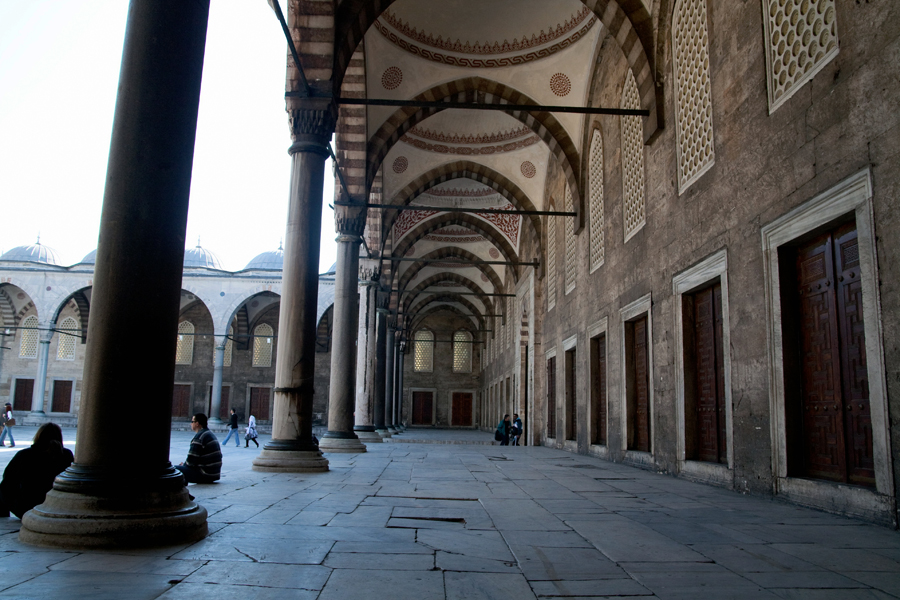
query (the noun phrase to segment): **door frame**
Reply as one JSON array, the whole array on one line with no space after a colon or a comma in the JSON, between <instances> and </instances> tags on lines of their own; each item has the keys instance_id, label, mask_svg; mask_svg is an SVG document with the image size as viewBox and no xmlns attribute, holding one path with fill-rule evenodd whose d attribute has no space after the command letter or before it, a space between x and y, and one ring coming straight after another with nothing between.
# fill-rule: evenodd
<instances>
[{"instance_id":1,"label":"door frame","mask_svg":"<svg viewBox=\"0 0 900 600\"><path fill-rule=\"evenodd\" d=\"M76 413L75 406L75 397L77 382L76 378L54 377L51 381L49 400L50 408L47 412L49 413L61 415L71 415ZM69 397L69 411L65 412L56 412L52 410L56 384L58 381L66 381L71 382L72 386Z\"/></svg>"},{"instance_id":2,"label":"door frame","mask_svg":"<svg viewBox=\"0 0 900 600\"><path fill-rule=\"evenodd\" d=\"M772 464L774 492L807 505L889 523L894 523L895 498L887 402L885 368L875 235L872 179L870 169L866 168L842 181L761 228L764 267L768 349ZM781 301L782 297L778 258L779 248L815 229L826 225L850 213L855 217L858 239L871 413L876 484L875 490L820 480L789 477L787 463L787 430L785 414L785 393Z\"/></svg>"}]
</instances>

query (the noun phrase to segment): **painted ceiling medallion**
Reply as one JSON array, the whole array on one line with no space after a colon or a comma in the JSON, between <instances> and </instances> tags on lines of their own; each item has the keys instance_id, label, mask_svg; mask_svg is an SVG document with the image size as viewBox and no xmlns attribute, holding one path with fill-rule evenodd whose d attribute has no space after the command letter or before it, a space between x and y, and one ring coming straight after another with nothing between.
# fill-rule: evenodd
<instances>
[{"instance_id":1,"label":"painted ceiling medallion","mask_svg":"<svg viewBox=\"0 0 900 600\"><path fill-rule=\"evenodd\" d=\"M527 178L533 178L536 174L536 167L532 162L528 161L523 161L520 168L523 175Z\"/></svg>"},{"instance_id":2,"label":"painted ceiling medallion","mask_svg":"<svg viewBox=\"0 0 900 600\"><path fill-rule=\"evenodd\" d=\"M550 80L550 88L553 93L561 97L568 95L571 90L571 81L564 73L555 73Z\"/></svg>"},{"instance_id":3,"label":"painted ceiling medallion","mask_svg":"<svg viewBox=\"0 0 900 600\"><path fill-rule=\"evenodd\" d=\"M525 64L551 55L572 45L587 33L597 21L588 7L584 6L566 20L547 31L541 30L538 34L524 35L511 41L463 42L420 30L391 11L385 11L374 23L375 28L394 45L412 54L438 63L469 68L494 68Z\"/></svg>"},{"instance_id":4,"label":"painted ceiling medallion","mask_svg":"<svg viewBox=\"0 0 900 600\"><path fill-rule=\"evenodd\" d=\"M489 254L491 258L497 260L500 256L500 255L499 251L495 248L490 248L489 250Z\"/></svg>"},{"instance_id":5,"label":"painted ceiling medallion","mask_svg":"<svg viewBox=\"0 0 900 600\"><path fill-rule=\"evenodd\" d=\"M404 156L398 156L394 161L392 165L393 171L398 174L403 173L408 168L409 164L408 159Z\"/></svg>"},{"instance_id":6,"label":"painted ceiling medallion","mask_svg":"<svg viewBox=\"0 0 900 600\"><path fill-rule=\"evenodd\" d=\"M390 66L384 72L381 81L384 88L388 90L396 89L401 84L403 77L402 70L395 66Z\"/></svg>"},{"instance_id":7,"label":"painted ceiling medallion","mask_svg":"<svg viewBox=\"0 0 900 600\"><path fill-rule=\"evenodd\" d=\"M484 282L489 282L489 279L487 275L483 273L481 275L481 280Z\"/></svg>"},{"instance_id":8,"label":"painted ceiling medallion","mask_svg":"<svg viewBox=\"0 0 900 600\"><path fill-rule=\"evenodd\" d=\"M411 256L414 254L415 250L415 245L411 245L407 250L405 254L406 257Z\"/></svg>"}]
</instances>

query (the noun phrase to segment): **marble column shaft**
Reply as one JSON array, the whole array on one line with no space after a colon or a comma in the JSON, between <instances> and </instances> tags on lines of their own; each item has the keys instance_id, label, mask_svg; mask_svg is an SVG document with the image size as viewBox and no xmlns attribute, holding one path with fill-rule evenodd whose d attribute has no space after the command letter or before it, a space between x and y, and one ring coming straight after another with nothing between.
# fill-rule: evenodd
<instances>
[{"instance_id":1,"label":"marble column shaft","mask_svg":"<svg viewBox=\"0 0 900 600\"><path fill-rule=\"evenodd\" d=\"M39 329L38 359L37 370L32 400L32 414L41 415L45 414L44 407L49 357L49 349L55 324L49 324L47 329Z\"/></svg>"},{"instance_id":2,"label":"marble column shaft","mask_svg":"<svg viewBox=\"0 0 900 600\"><path fill-rule=\"evenodd\" d=\"M392 433L396 431L394 427L394 414L393 409L394 401L394 384L395 366L394 362L395 346L395 338L396 332L395 328L388 326L386 337L386 347L384 357L386 371L385 380L385 426Z\"/></svg>"},{"instance_id":3,"label":"marble column shaft","mask_svg":"<svg viewBox=\"0 0 900 600\"><path fill-rule=\"evenodd\" d=\"M355 421L354 430L364 443L379 443L383 439L375 431L374 411L375 407L374 398L375 367L377 327L376 301L377 283L370 278L377 273L370 270L363 274L361 269L361 277L365 276L361 283L358 338L357 345L357 376Z\"/></svg>"},{"instance_id":4,"label":"marble column shaft","mask_svg":"<svg viewBox=\"0 0 900 600\"><path fill-rule=\"evenodd\" d=\"M212 388L210 412L209 421L215 423L221 423L220 413L221 409L221 396L223 380L223 374L225 347L227 341L225 337L219 336L215 336L214 366Z\"/></svg>"},{"instance_id":5,"label":"marble column shaft","mask_svg":"<svg viewBox=\"0 0 900 600\"><path fill-rule=\"evenodd\" d=\"M385 393L386 389L385 384L387 371L385 357L387 345L387 322L389 314L386 308L379 307L376 311L377 315L376 348L375 365L376 363L374 393L374 424L378 433L384 437L390 437L390 433L386 428L386 418L385 407L386 397ZM378 302L381 304L381 297ZM379 291L379 296L383 295Z\"/></svg>"},{"instance_id":6,"label":"marble column shaft","mask_svg":"<svg viewBox=\"0 0 900 600\"><path fill-rule=\"evenodd\" d=\"M19 536L25 543L72 548L174 544L203 538L207 533L206 510L192 501L181 474L169 462L170 432L176 344L190 184L209 7L209 2L133 0L129 6L101 218L74 464L57 477L43 504L25 514ZM123 447L123 431L140 424L140 444ZM142 332L136 345L135 332Z\"/></svg>"},{"instance_id":7,"label":"marble column shaft","mask_svg":"<svg viewBox=\"0 0 900 600\"><path fill-rule=\"evenodd\" d=\"M404 397L403 390L404 374L405 352L405 347L406 343L402 342L399 347L398 358L398 374L397 376L396 387L398 391L397 396L397 408L396 412L397 416L397 424L403 429L402 412Z\"/></svg>"}]
</instances>

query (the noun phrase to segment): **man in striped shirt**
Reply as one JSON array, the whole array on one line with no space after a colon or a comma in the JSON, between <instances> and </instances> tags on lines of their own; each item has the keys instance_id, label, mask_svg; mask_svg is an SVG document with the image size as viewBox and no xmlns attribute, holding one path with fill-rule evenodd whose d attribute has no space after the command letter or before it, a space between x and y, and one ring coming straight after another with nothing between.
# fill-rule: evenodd
<instances>
[{"instance_id":1,"label":"man in striped shirt","mask_svg":"<svg viewBox=\"0 0 900 600\"><path fill-rule=\"evenodd\" d=\"M204 413L197 413L192 417L191 428L196 434L191 441L187 459L175 468L181 471L187 483L211 483L219 479L222 463L222 455L220 446L216 436L207 428L208 420Z\"/></svg>"}]
</instances>

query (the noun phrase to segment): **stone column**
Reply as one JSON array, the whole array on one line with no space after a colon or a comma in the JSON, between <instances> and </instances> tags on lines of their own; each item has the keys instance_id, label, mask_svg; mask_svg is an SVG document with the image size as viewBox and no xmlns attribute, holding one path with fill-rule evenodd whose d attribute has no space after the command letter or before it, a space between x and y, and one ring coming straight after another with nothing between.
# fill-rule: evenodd
<instances>
[{"instance_id":1,"label":"stone column","mask_svg":"<svg viewBox=\"0 0 900 600\"><path fill-rule=\"evenodd\" d=\"M46 391L46 385L49 357L49 349L55 324L51 323L39 329L38 363L32 400L32 407L31 414L37 416L42 416L45 414L44 407Z\"/></svg>"},{"instance_id":2,"label":"stone column","mask_svg":"<svg viewBox=\"0 0 900 600\"><path fill-rule=\"evenodd\" d=\"M401 394L399 387L399 375L400 353L402 331L399 328L395 330L395 343L393 357L393 383L392 406L393 411L392 422L393 429L398 435L402 430L399 419L399 401Z\"/></svg>"},{"instance_id":3,"label":"stone column","mask_svg":"<svg viewBox=\"0 0 900 600\"><path fill-rule=\"evenodd\" d=\"M395 421L401 432L407 428L403 423L402 418L402 410L404 398L403 390L405 354L406 341L402 340L399 345L398 360L398 371L396 385L397 390L396 401L397 408L396 413L397 417Z\"/></svg>"},{"instance_id":4,"label":"stone column","mask_svg":"<svg viewBox=\"0 0 900 600\"><path fill-rule=\"evenodd\" d=\"M396 330L390 322L387 327L386 342L386 351L384 355L384 359L386 371L385 378L385 428L392 434L397 433L394 423L394 411L393 413L395 363L394 359L395 351L395 342Z\"/></svg>"},{"instance_id":5,"label":"stone column","mask_svg":"<svg viewBox=\"0 0 900 600\"><path fill-rule=\"evenodd\" d=\"M289 150L292 157L292 171L285 243L277 347L272 439L264 447L253 463L253 470L267 472L319 472L328 470L328 465L312 435L318 272L325 158L329 155L327 147L335 126L336 109L332 100L327 98L294 99L290 112L293 143Z\"/></svg>"},{"instance_id":6,"label":"stone column","mask_svg":"<svg viewBox=\"0 0 900 600\"><path fill-rule=\"evenodd\" d=\"M385 410L386 396L386 384L387 368L385 358L387 347L387 321L390 313L386 307L386 294L379 292L378 296L376 346L375 362L376 366L374 392L374 423L377 433L383 438L391 438L391 433L386 427L386 414Z\"/></svg>"},{"instance_id":7,"label":"stone column","mask_svg":"<svg viewBox=\"0 0 900 600\"><path fill-rule=\"evenodd\" d=\"M171 414L177 329L190 183L209 6L207 2L149 1L133 0L129 6L101 218L74 464L57 477L43 504L25 514L19 536L26 543L65 548L110 547L178 544L203 538L207 533L207 511L192 500L181 474L169 462ZM142 332L136 345L135 332Z\"/></svg>"},{"instance_id":8,"label":"stone column","mask_svg":"<svg viewBox=\"0 0 900 600\"><path fill-rule=\"evenodd\" d=\"M333 311L333 328L328 413L328 430L319 442L320 449L326 452L359 453L367 450L354 431L354 419L357 355L356 344L358 333L359 309L358 305L359 291L358 278L359 252L366 216L366 210L338 206L337 210L345 214L336 215L336 227L339 233L337 239L337 261L335 281L335 297Z\"/></svg>"},{"instance_id":9,"label":"stone column","mask_svg":"<svg viewBox=\"0 0 900 600\"><path fill-rule=\"evenodd\" d=\"M221 408L221 395L223 379L223 371L225 347L227 340L226 336L214 336L215 341L214 364L211 403L210 409L209 422L215 424L221 424L222 420L219 416Z\"/></svg>"},{"instance_id":10,"label":"stone column","mask_svg":"<svg viewBox=\"0 0 900 600\"><path fill-rule=\"evenodd\" d=\"M365 443L381 443L382 437L375 432L374 417L374 395L373 390L376 353L376 315L375 311L378 271L373 265L361 264L360 269L360 298L357 345L357 377L354 433ZM367 260L360 262L375 262Z\"/></svg>"}]
</instances>

